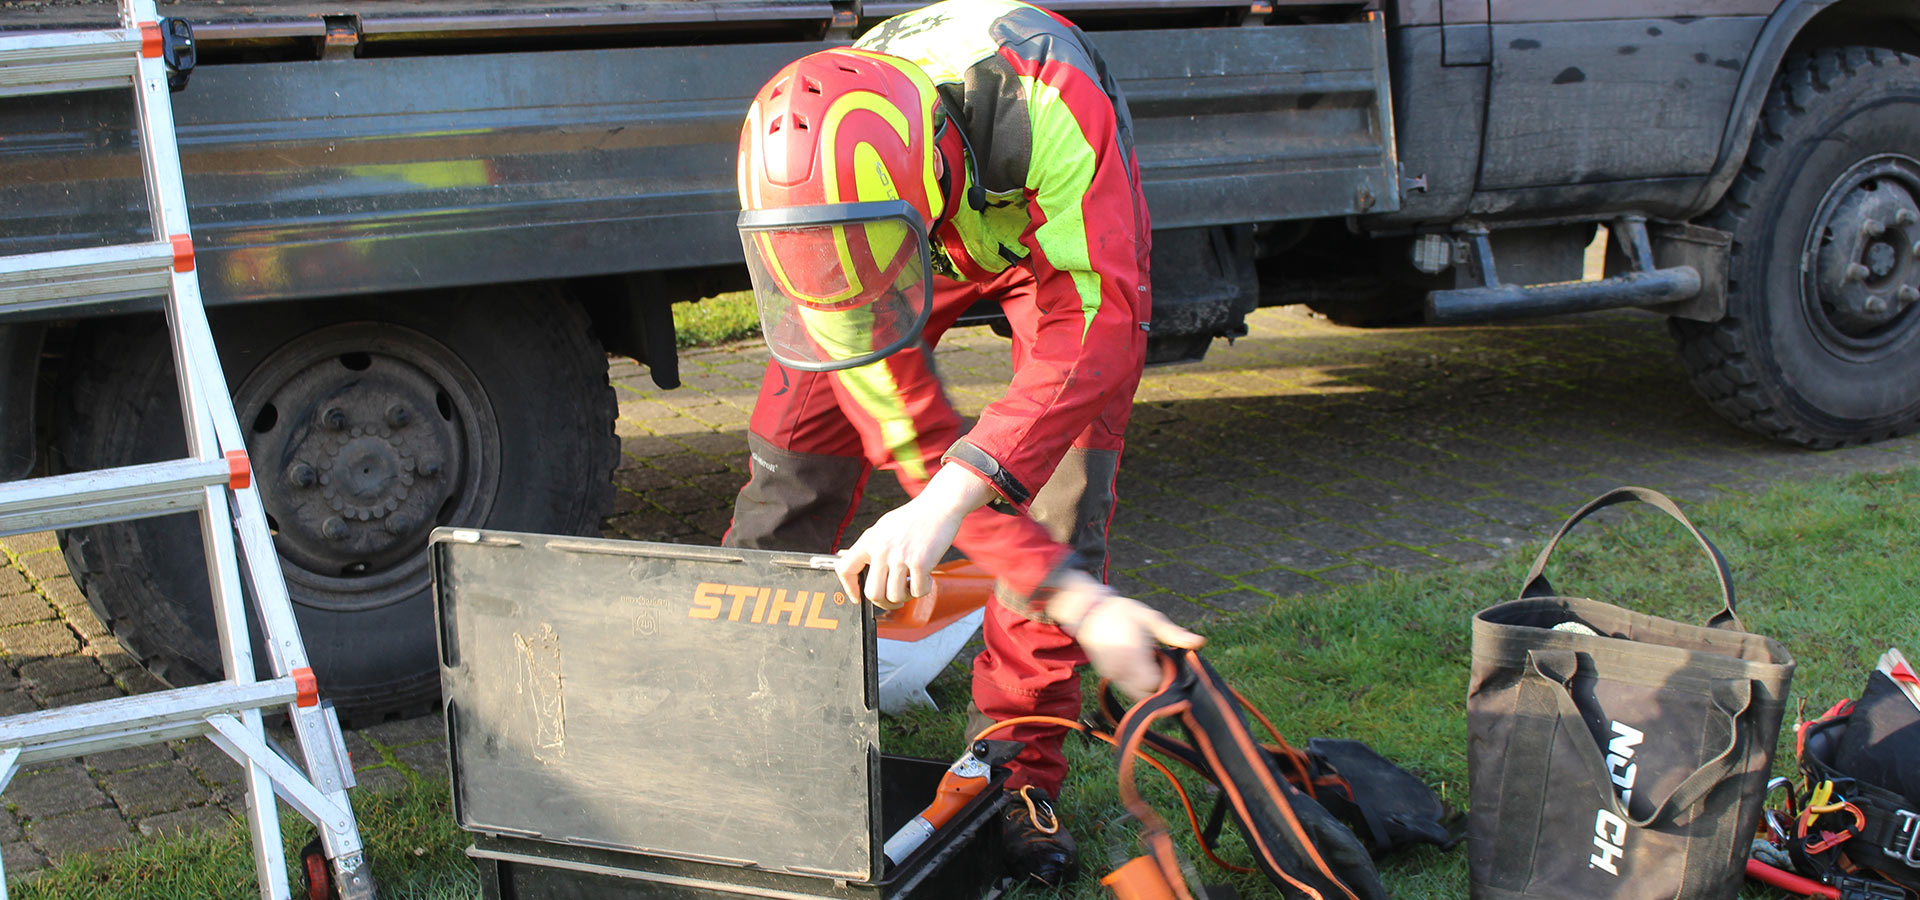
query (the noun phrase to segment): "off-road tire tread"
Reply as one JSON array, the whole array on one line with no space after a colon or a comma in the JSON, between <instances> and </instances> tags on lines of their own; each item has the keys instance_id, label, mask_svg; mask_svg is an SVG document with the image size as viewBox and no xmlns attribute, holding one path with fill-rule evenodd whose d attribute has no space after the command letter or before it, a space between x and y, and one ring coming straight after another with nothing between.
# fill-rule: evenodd
<instances>
[{"instance_id":1,"label":"off-road tire tread","mask_svg":"<svg viewBox=\"0 0 1920 900\"><path fill-rule=\"evenodd\" d=\"M1819 433L1797 421L1765 384L1753 342L1758 337L1732 314L1742 287L1731 275L1728 282L1729 315L1713 323L1670 318L1669 325L1694 386L1716 412L1743 428L1774 439L1817 449L1867 443L1920 429L1920 416L1878 432L1841 437ZM1819 48L1788 55L1767 96L1743 167L1716 208L1703 219L1703 224L1734 234L1729 271L1737 272L1743 254L1755 251L1740 240L1753 227L1754 195L1767 185L1774 159L1786 149L1791 123L1809 113L1837 85L1877 68L1915 66L1916 58L1894 50L1859 46Z\"/></svg>"},{"instance_id":2,"label":"off-road tire tread","mask_svg":"<svg viewBox=\"0 0 1920 900\"><path fill-rule=\"evenodd\" d=\"M110 564L87 528L55 532L76 588L85 596L91 609L129 654L149 672L169 684L188 684L208 680L214 673L206 673L180 655L148 643L148 635L131 626L107 607L95 589ZM97 430L95 413L115 403L128 403L128 397L99 389L104 385L142 376L157 377L163 373L147 372L99 379L67 379L60 394L65 406L63 413L67 433L81 433ZM147 358L141 351L147 339L134 331L116 326L94 330L93 341L98 351L89 354L92 365L108 370L123 369ZM55 444L52 466L56 472L71 470Z\"/></svg>"}]
</instances>

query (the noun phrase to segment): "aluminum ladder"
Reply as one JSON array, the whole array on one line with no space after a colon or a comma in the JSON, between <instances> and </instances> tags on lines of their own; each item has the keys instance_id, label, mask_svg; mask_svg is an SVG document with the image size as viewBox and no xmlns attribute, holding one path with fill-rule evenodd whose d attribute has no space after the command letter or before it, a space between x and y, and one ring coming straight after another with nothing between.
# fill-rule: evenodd
<instances>
[{"instance_id":1,"label":"aluminum ladder","mask_svg":"<svg viewBox=\"0 0 1920 900\"><path fill-rule=\"evenodd\" d=\"M200 295L170 96L166 45L191 50L191 32L183 22L159 19L154 0L121 0L120 28L91 31L0 33L0 97L131 88L138 112L139 141L154 240L140 244L43 252L0 258L0 311L61 309L136 298L163 297L190 455L180 460L0 483L0 536L195 511L199 518L225 675L219 682L0 718L0 792L23 764L204 735L245 768L246 806L261 897L276 900L291 898L275 795L315 824L328 866L305 860L307 878L328 878L342 900L373 900L375 889L347 793L354 779L332 706L321 704L292 608ZM284 705L296 736L304 773L266 737L261 710ZM251 594L273 678L258 680L244 605Z\"/></svg>"}]
</instances>

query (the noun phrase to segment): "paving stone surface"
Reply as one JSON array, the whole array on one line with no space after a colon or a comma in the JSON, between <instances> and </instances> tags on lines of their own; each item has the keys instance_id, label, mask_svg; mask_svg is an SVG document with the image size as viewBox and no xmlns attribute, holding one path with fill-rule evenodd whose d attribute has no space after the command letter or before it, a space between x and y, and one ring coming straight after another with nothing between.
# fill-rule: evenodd
<instances>
[{"instance_id":1,"label":"paving stone surface","mask_svg":"<svg viewBox=\"0 0 1920 900\"><path fill-rule=\"evenodd\" d=\"M73 854L109 850L126 846L132 841L132 833L126 819L117 809L97 808L62 816L30 821L27 825L27 833L34 847L49 859L56 861Z\"/></svg>"},{"instance_id":2,"label":"paving stone surface","mask_svg":"<svg viewBox=\"0 0 1920 900\"><path fill-rule=\"evenodd\" d=\"M1541 537L1583 500L1617 484L1642 483L1691 503L1750 494L1786 479L1908 466L1920 461L1920 437L1822 453L1772 443L1720 421L1690 389L1660 319L1628 311L1494 327L1371 331L1338 327L1293 307L1258 311L1245 338L1215 345L1203 363L1148 371L1136 400L1113 531L1113 583L1185 623L1258 610L1280 599L1397 574L1485 564L1503 551ZM660 392L637 362L613 360L609 374L619 397L617 503L603 530L608 537L716 544L745 475L745 425L765 356L757 342L687 352L680 363L685 388ZM237 765L203 739L95 755L22 773L0 797L0 848L9 876L24 875L69 853L123 845L139 836L226 826L243 806ZM109 637L70 579L52 534L0 537L0 715L163 686ZM446 764L441 720L430 717L363 728L347 738L361 790L389 790L415 778L444 778ZM964 329L943 340L938 358L957 405L969 416L997 397L1010 376L1006 342L983 329ZM858 529L905 498L890 477L879 476L854 523Z\"/></svg>"},{"instance_id":3,"label":"paving stone surface","mask_svg":"<svg viewBox=\"0 0 1920 900\"><path fill-rule=\"evenodd\" d=\"M137 819L180 810L189 806L205 804L211 799L211 792L186 767L162 765L156 767L109 774L102 778L103 786L119 810L128 817Z\"/></svg>"},{"instance_id":4,"label":"paving stone surface","mask_svg":"<svg viewBox=\"0 0 1920 900\"><path fill-rule=\"evenodd\" d=\"M138 820L137 829L143 837L190 834L228 826L237 820L233 815L215 806L199 806L160 814Z\"/></svg>"},{"instance_id":5,"label":"paving stone surface","mask_svg":"<svg viewBox=\"0 0 1920 900\"><path fill-rule=\"evenodd\" d=\"M85 769L78 764L63 763L47 769L19 774L8 786L5 794L0 796L17 816L29 822L54 818L77 811L110 805L108 799L99 789Z\"/></svg>"}]
</instances>

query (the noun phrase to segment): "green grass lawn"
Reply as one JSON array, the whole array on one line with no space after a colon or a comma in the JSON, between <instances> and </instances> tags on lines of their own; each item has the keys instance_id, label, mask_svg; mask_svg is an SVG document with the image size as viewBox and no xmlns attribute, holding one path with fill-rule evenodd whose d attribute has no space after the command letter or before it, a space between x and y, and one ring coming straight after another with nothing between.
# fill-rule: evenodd
<instances>
[{"instance_id":1,"label":"green grass lawn","mask_svg":"<svg viewBox=\"0 0 1920 900\"><path fill-rule=\"evenodd\" d=\"M673 307L677 346L683 348L706 346L759 336L761 328L752 293L745 291L723 294L690 303L677 303Z\"/></svg>"},{"instance_id":2,"label":"green grass lawn","mask_svg":"<svg viewBox=\"0 0 1920 900\"><path fill-rule=\"evenodd\" d=\"M1532 551L1485 568L1392 579L1277 602L1266 611L1200 626L1211 642L1204 655L1296 744L1315 736L1357 738L1427 778L1447 800L1463 807L1467 799L1464 695L1469 663L1469 618L1477 609L1515 596ZM1875 659L1889 645L1920 655L1920 619L1914 598L1920 567L1913 524L1920 519L1920 470L1785 484L1765 494L1687 510L1733 566L1747 628L1783 641L1799 661L1787 718L1790 727L1798 703L1809 717L1858 690ZM1699 548L1664 516L1645 508L1613 526L1587 523L1565 545L1549 572L1561 592L1603 599L1686 621L1702 622L1718 608L1715 583ZM192 898L253 896L244 832L145 842L131 851L69 861L16 892L23 898ZM471 898L478 882L460 852L466 843L450 822L445 785L418 781L394 792L356 800L384 898ZM1083 876L1063 894L1087 900L1105 894L1094 878L1138 850L1117 800L1111 757L1103 746L1076 741L1069 747L1075 769L1062 806L1086 858ZM962 746L966 684L963 660L930 688L943 708L885 720L887 752L948 759ZM1382 873L1395 898L1466 898L1465 845L1447 853L1419 850L1384 861ZM1142 783L1170 819L1179 813L1156 775L1142 774ZM1262 879L1230 878L1245 896L1276 896ZM1791 732L1783 728L1776 768L1792 768ZM1230 880L1200 859L1201 878ZM288 843L302 843L309 832L298 822ZM1778 896L1752 888L1742 896Z\"/></svg>"}]
</instances>

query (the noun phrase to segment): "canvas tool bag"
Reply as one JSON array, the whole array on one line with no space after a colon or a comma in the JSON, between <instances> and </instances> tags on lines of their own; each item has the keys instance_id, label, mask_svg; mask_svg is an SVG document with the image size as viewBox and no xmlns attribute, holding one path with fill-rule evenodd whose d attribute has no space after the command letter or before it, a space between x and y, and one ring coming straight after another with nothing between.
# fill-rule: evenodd
<instances>
[{"instance_id":1,"label":"canvas tool bag","mask_svg":"<svg viewBox=\"0 0 1920 900\"><path fill-rule=\"evenodd\" d=\"M1533 562L1518 599L1481 610L1474 619L1468 707L1470 787L1469 840L1471 896L1478 900L1609 900L1735 898L1760 813L1794 663L1780 643L1745 631L1736 614L1731 572L1723 556L1667 497L1645 488L1621 487L1594 499L1569 517ZM1542 573L1559 543L1576 524L1600 508L1631 501L1653 505L1681 523L1698 541L1718 577L1723 606L1703 627L1671 621L1597 600L1558 596Z\"/></svg>"}]
</instances>

